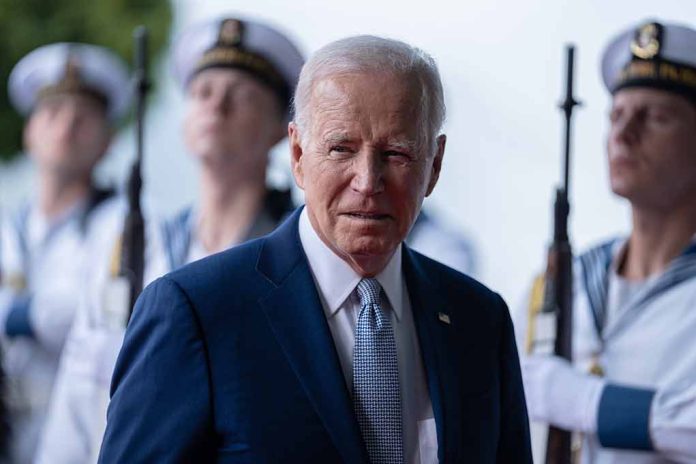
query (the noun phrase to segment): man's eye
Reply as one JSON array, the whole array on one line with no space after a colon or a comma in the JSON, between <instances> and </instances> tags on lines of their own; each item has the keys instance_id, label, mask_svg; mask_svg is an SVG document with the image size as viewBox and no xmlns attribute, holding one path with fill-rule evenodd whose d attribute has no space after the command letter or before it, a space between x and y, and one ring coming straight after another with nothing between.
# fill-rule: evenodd
<instances>
[{"instance_id":1,"label":"man's eye","mask_svg":"<svg viewBox=\"0 0 696 464\"><path fill-rule=\"evenodd\" d=\"M338 145L337 146L333 146L330 148L330 152L335 153L349 153L350 151L349 147Z\"/></svg>"},{"instance_id":2,"label":"man's eye","mask_svg":"<svg viewBox=\"0 0 696 464\"><path fill-rule=\"evenodd\" d=\"M384 156L390 158L395 158L408 159L411 157L406 153L401 151L393 150L388 150L384 152Z\"/></svg>"},{"instance_id":3,"label":"man's eye","mask_svg":"<svg viewBox=\"0 0 696 464\"><path fill-rule=\"evenodd\" d=\"M669 120L669 114L666 112L662 110L649 110L648 115L649 119L650 119L657 122L665 122Z\"/></svg>"},{"instance_id":4,"label":"man's eye","mask_svg":"<svg viewBox=\"0 0 696 464\"><path fill-rule=\"evenodd\" d=\"M192 96L197 99L201 99L201 100L205 99L209 96L210 92L208 87L206 86L197 86L192 89Z\"/></svg>"}]
</instances>

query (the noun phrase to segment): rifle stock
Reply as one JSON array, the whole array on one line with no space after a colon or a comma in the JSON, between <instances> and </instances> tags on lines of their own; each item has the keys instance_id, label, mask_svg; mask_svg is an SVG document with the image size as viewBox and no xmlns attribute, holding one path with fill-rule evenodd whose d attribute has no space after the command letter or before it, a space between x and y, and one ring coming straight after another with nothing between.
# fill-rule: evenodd
<instances>
[{"instance_id":1,"label":"rifle stock","mask_svg":"<svg viewBox=\"0 0 696 464\"><path fill-rule=\"evenodd\" d=\"M569 242L554 243L549 253L549 262L554 264L548 267L553 268L551 275L547 275L548 291L553 294L548 295L549 306L553 305L556 316L556 336L554 342L554 354L569 360L572 358L572 252ZM546 464L570 464L572 460L572 437L570 432L551 425L548 429L546 452Z\"/></svg>"}]
</instances>

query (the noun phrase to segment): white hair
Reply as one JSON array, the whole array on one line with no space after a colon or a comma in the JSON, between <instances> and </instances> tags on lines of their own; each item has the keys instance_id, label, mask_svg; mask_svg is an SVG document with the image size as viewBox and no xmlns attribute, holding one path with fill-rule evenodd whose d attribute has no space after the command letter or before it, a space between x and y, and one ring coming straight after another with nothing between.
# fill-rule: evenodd
<instances>
[{"instance_id":1,"label":"white hair","mask_svg":"<svg viewBox=\"0 0 696 464\"><path fill-rule=\"evenodd\" d=\"M446 112L442 84L437 66L433 58L423 51L400 41L365 35L361 35L338 40L321 48L306 62L302 69L293 101L294 107L294 121L302 131L308 129L311 118L309 110L313 88L316 83L327 78L346 74L365 73L394 74L400 76L406 75L415 77L421 88L421 103L426 123L426 138L433 143L444 122Z\"/></svg>"}]
</instances>

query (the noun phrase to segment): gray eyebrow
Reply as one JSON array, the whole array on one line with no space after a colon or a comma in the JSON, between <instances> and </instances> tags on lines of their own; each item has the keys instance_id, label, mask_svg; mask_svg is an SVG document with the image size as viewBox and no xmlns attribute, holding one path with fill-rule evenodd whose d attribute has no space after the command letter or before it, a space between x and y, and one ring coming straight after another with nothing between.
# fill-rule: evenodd
<instances>
[{"instance_id":1,"label":"gray eyebrow","mask_svg":"<svg viewBox=\"0 0 696 464\"><path fill-rule=\"evenodd\" d=\"M386 143L388 148L402 150L412 152L418 151L420 144L416 141L409 140L405 141L395 141L391 140Z\"/></svg>"},{"instance_id":2,"label":"gray eyebrow","mask_svg":"<svg viewBox=\"0 0 696 464\"><path fill-rule=\"evenodd\" d=\"M332 134L329 134L322 139L325 144L335 144L348 142L352 141L348 134L344 133L336 133Z\"/></svg>"},{"instance_id":3,"label":"gray eyebrow","mask_svg":"<svg viewBox=\"0 0 696 464\"><path fill-rule=\"evenodd\" d=\"M416 152L420 147L419 142L411 140L400 141L398 140L388 140L384 145L389 149L403 150L412 152ZM354 140L346 133L337 133L335 134L329 134L322 139L325 144L337 144L351 142Z\"/></svg>"}]
</instances>

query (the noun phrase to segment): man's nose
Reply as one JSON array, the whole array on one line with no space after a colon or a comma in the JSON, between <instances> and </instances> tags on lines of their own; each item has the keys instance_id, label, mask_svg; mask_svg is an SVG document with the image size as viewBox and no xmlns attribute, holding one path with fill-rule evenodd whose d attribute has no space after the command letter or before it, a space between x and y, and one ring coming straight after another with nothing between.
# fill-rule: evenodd
<instances>
[{"instance_id":1,"label":"man's nose","mask_svg":"<svg viewBox=\"0 0 696 464\"><path fill-rule=\"evenodd\" d=\"M210 106L211 110L219 114L227 116L232 110L233 108L232 99L228 91L221 91L212 95L210 99Z\"/></svg>"},{"instance_id":2,"label":"man's nose","mask_svg":"<svg viewBox=\"0 0 696 464\"><path fill-rule=\"evenodd\" d=\"M612 123L612 132L611 130L612 137L615 141L630 144L635 143L638 139L640 133L641 115L637 113L631 113L620 118Z\"/></svg>"},{"instance_id":3,"label":"man's nose","mask_svg":"<svg viewBox=\"0 0 696 464\"><path fill-rule=\"evenodd\" d=\"M76 105L68 104L62 106L59 111L57 120L55 125L58 132L62 135L72 135L77 130L81 120L80 112Z\"/></svg>"},{"instance_id":4,"label":"man's nose","mask_svg":"<svg viewBox=\"0 0 696 464\"><path fill-rule=\"evenodd\" d=\"M375 150L366 150L357 155L353 168L352 188L357 192L367 196L376 195L384 190L384 164L379 153Z\"/></svg>"}]
</instances>

